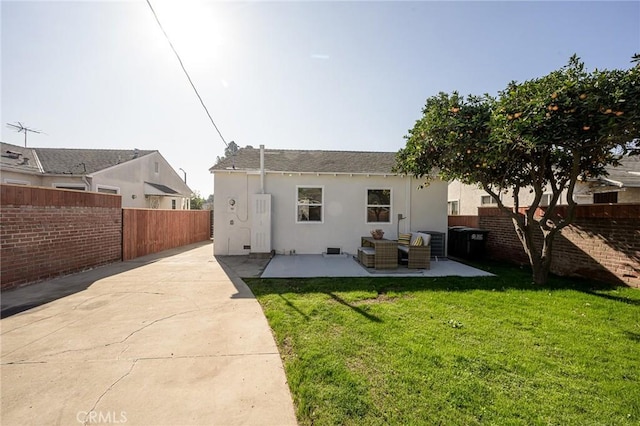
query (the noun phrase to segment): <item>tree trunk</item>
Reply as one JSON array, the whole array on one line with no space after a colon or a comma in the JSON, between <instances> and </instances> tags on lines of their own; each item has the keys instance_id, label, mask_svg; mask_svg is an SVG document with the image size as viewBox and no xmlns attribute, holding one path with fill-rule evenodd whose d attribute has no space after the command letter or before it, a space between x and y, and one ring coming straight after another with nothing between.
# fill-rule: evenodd
<instances>
[{"instance_id":1,"label":"tree trunk","mask_svg":"<svg viewBox=\"0 0 640 426\"><path fill-rule=\"evenodd\" d=\"M532 223L524 223L517 220L513 219L514 226L517 234L528 257L532 268L533 277L533 282L537 285L546 285L548 280L551 266L553 241L556 233L558 233L554 230L546 232L538 221L531 221ZM543 236L542 246L535 243L534 231L539 229Z\"/></svg>"},{"instance_id":2,"label":"tree trunk","mask_svg":"<svg viewBox=\"0 0 640 426\"><path fill-rule=\"evenodd\" d=\"M550 265L545 265L545 262L540 261L535 263L537 264L532 264L533 276L533 280L534 284L539 285L545 285L548 280Z\"/></svg>"}]
</instances>

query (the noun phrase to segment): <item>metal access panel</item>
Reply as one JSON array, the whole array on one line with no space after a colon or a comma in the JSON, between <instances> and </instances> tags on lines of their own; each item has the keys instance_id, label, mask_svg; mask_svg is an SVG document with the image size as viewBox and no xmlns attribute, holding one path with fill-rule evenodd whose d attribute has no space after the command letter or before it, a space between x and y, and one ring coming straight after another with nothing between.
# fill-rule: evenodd
<instances>
[{"instance_id":1,"label":"metal access panel","mask_svg":"<svg viewBox=\"0 0 640 426\"><path fill-rule=\"evenodd\" d=\"M271 250L271 194L254 194L250 196L251 210L251 253L269 253Z\"/></svg>"},{"instance_id":2,"label":"metal access panel","mask_svg":"<svg viewBox=\"0 0 640 426\"><path fill-rule=\"evenodd\" d=\"M419 231L419 232L431 235L431 257L438 257L442 258L446 257L445 242L445 233L441 232L431 231Z\"/></svg>"}]
</instances>

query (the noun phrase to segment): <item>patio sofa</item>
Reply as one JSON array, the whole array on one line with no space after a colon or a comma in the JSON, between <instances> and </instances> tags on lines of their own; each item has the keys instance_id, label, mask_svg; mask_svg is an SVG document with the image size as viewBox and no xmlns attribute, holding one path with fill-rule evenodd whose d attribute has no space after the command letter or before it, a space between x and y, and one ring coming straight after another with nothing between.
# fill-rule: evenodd
<instances>
[{"instance_id":1,"label":"patio sofa","mask_svg":"<svg viewBox=\"0 0 640 426\"><path fill-rule=\"evenodd\" d=\"M398 241L398 255L399 261L402 260L407 259L408 262L407 267L411 269L430 269L431 246L430 244L432 235L418 232L410 232L412 233L399 234Z\"/></svg>"}]
</instances>

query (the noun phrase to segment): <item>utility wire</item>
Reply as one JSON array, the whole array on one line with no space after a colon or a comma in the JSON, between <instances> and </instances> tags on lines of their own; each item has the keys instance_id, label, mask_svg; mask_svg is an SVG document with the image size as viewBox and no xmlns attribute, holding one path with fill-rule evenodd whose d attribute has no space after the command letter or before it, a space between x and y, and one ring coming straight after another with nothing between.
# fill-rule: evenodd
<instances>
[{"instance_id":1,"label":"utility wire","mask_svg":"<svg viewBox=\"0 0 640 426\"><path fill-rule=\"evenodd\" d=\"M219 129L215 123L204 102L194 84L181 59L177 51L173 45L168 35L162 25L157 15L150 2L150 0L146 0L146 1L156 21L163 33L176 57L181 67L189 82L200 102L212 124L219 135L224 144L228 147L228 143L227 143Z\"/></svg>"}]
</instances>

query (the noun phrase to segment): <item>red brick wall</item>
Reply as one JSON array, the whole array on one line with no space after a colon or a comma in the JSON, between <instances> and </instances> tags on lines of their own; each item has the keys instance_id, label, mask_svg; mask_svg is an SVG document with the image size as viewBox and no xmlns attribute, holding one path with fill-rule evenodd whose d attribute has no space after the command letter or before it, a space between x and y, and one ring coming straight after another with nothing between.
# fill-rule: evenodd
<instances>
[{"instance_id":1,"label":"red brick wall","mask_svg":"<svg viewBox=\"0 0 640 426\"><path fill-rule=\"evenodd\" d=\"M117 195L93 193L36 187L2 184L0 188L0 247L1 289L7 289L23 284L77 271L121 260L122 246L122 228L121 197Z\"/></svg>"},{"instance_id":2,"label":"red brick wall","mask_svg":"<svg viewBox=\"0 0 640 426\"><path fill-rule=\"evenodd\" d=\"M634 287L640 287L640 205L636 204L623 205L612 204L610 205L583 205L577 206L575 223L562 230L556 238L553 249L552 272L562 275L582 276L618 284L622 283ZM480 228L489 230L487 242L487 253L489 257L521 263L529 263L515 232L512 221L496 208L478 208ZM565 214L564 206L559 213Z\"/></svg>"}]
</instances>

